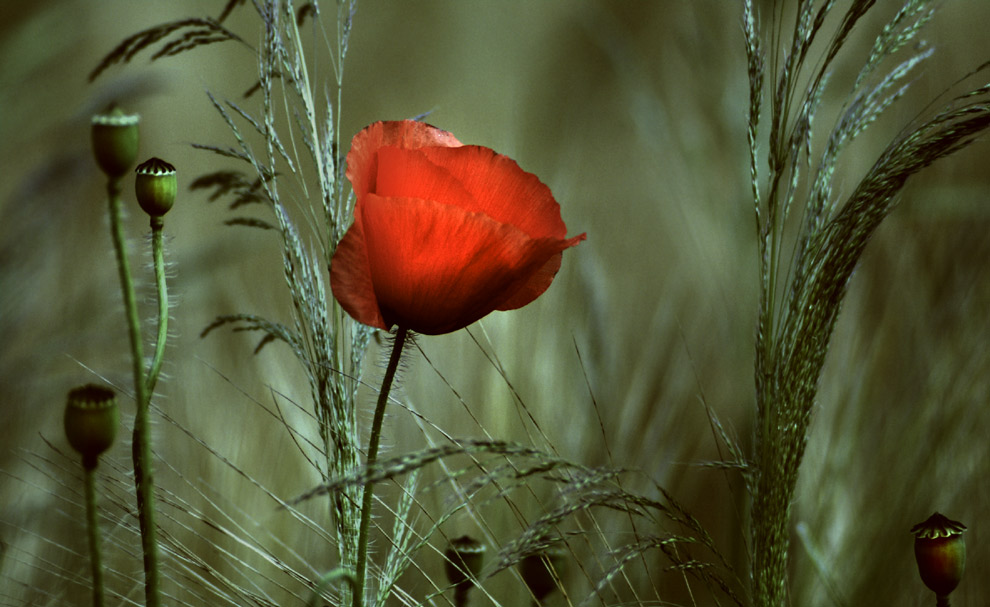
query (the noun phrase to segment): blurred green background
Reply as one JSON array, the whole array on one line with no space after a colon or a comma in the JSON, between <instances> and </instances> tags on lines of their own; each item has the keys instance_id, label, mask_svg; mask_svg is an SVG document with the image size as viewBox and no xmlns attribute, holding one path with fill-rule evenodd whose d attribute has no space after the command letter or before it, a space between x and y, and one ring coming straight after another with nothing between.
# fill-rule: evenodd
<instances>
[{"instance_id":1,"label":"blurred green background","mask_svg":"<svg viewBox=\"0 0 990 607\"><path fill-rule=\"evenodd\" d=\"M510 381L560 455L591 465L609 464L605 440L615 464L641 470L665 486L706 525L745 581L745 500L739 478L697 465L720 457L703 403L748 447L753 416L753 348L757 295L756 250L745 135L748 95L739 3L726 0L664 1L366 1L359 4L344 70L341 145L368 122L430 113L429 122L512 157L552 187L571 235L587 231L588 240L565 254L562 270L546 295L520 311L492 315L466 332L418 340L426 354L492 436L541 441L485 352L497 354ZM189 143L233 144L229 133L205 92L256 108L258 101L240 99L258 76L251 50L232 41L152 63L147 52L87 84L87 74L121 39L145 27L186 16L216 16L224 3L59 0L0 6L0 398L3 424L0 457L0 594L9 605L58 603L51 596L84 597L85 559L51 548L50 539L84 555L82 536L58 495L73 472L41 438L64 450L60 427L66 391L98 374L127 386L130 363L99 175L89 155L89 117L113 99L142 116L140 157L160 156L178 167L181 196L166 225L176 306L160 407L281 496L299 495L314 483L281 427L248 400L272 401L271 387L305 404L308 390L291 354L277 344L252 357L253 338L219 332L201 341L198 332L220 313L250 312L288 319L278 243L270 234L223 226L225 207L184 188L197 174L225 166ZM956 606L985 605L990 513L990 206L986 142L981 142L910 180L894 213L880 229L853 278L826 368L794 511L792 603L804 605L929 604L912 559L911 526L937 510L968 525L969 574L952 598ZM835 185L840 196L849 193L891 137L922 112L933 98L990 57L990 5L982 0L944 2L922 38L936 47L905 97L848 150ZM156 452L176 469L160 471L164 488L178 476L206 484L274 530L273 506L168 423L158 422ZM417 409L456 436L480 436L482 431L429 364L414 352L403 380L404 394ZM840 62L816 128L825 135L874 36L899 3L883 2L858 31ZM410 416L394 413L386 430L391 454L424 446ZM226 24L253 46L264 39L251 6L244 6ZM135 211L128 222L144 270L146 219ZM333 82L324 39L309 39L327 86ZM288 543L309 541L289 524L275 531ZM677 576L663 597L690 602ZM334 36L334 4L322 3L327 36ZM370 352L365 378L377 383L379 354ZM128 440L121 440L113 453L126 464ZM453 521L451 537L470 530L467 521ZM577 603L587 591L587 580L575 579ZM133 574L138 561L116 563Z\"/></svg>"}]
</instances>

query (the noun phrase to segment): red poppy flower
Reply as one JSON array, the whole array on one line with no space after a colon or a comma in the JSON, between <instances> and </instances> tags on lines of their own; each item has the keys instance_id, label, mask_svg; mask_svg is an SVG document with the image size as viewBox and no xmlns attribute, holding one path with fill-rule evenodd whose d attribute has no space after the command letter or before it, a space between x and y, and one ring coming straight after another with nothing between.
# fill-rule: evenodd
<instances>
[{"instance_id":1,"label":"red poppy flower","mask_svg":"<svg viewBox=\"0 0 990 607\"><path fill-rule=\"evenodd\" d=\"M517 309L531 302L548 288L560 266L562 251L585 239L585 234L568 239L559 208L548 187L509 158L484 147L462 145L452 134L416 121L390 121L373 123L355 136L347 160L347 174L356 196L353 224L338 244L330 269L332 291L343 308L358 321L388 331L394 324L422 334L443 334L463 328L493 311Z\"/></svg>"}]
</instances>

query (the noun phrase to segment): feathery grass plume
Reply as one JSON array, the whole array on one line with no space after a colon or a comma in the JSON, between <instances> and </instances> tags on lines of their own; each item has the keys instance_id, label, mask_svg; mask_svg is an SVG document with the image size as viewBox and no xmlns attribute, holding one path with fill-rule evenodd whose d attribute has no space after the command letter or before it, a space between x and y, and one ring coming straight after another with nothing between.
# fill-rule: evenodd
<instances>
[{"instance_id":1,"label":"feathery grass plume","mask_svg":"<svg viewBox=\"0 0 990 607\"><path fill-rule=\"evenodd\" d=\"M606 551L602 570L590 593L580 604L588 606L595 598L607 602L604 591L631 562L642 559L646 553L659 549L668 562L663 571L681 573L687 576L695 577L717 598L719 592L740 607L745 606L742 582L705 528L666 490L654 483L654 488L661 498L652 498L623 489L618 476L624 471L609 468L591 469L568 469L568 478L560 478L561 488L558 495L563 503L532 522L521 535L500 550L494 572L513 566L554 546L561 547L560 531L570 519L578 515L590 516L593 511L600 508L628 515L634 541ZM571 542L580 535L593 542L601 529L568 532ZM670 523L679 528L679 533L667 532L663 535L655 535L656 531L665 529ZM640 533L636 528L650 530ZM708 554L702 557L698 550Z\"/></svg>"},{"instance_id":2,"label":"feathery grass plume","mask_svg":"<svg viewBox=\"0 0 990 607\"><path fill-rule=\"evenodd\" d=\"M286 503L285 508L295 508L316 497L341 491L348 486L365 486L368 482L377 483L409 475L402 487L398 506L390 512L394 521L388 541L391 545L384 564L376 573L377 592L373 604L381 607L392 594L404 592L396 585L400 576L411 567L423 569L418 559L427 547L440 554L440 549L433 545L434 538L454 515L466 510L478 510L501 503L512 505L510 494L531 492L535 482L544 480L557 485L562 482L562 473L568 472L581 476L591 476L591 470L532 447L498 440L451 439L449 444L429 448L377 462L374 466L358 469L347 475L317 487ZM444 501L440 511L428 511L424 505L423 496L432 492L447 492L446 488L452 484L458 485L454 495ZM420 476L431 464L442 464L443 472L435 481L421 486ZM431 521L424 529L414 525L410 516L414 506ZM468 455L469 464L453 468L443 465L443 461ZM513 564L511 560L497 565L479 578L485 579ZM436 595L442 594L445 589L430 580Z\"/></svg>"},{"instance_id":3,"label":"feathery grass plume","mask_svg":"<svg viewBox=\"0 0 990 607\"><path fill-rule=\"evenodd\" d=\"M933 14L929 1L908 0L879 33L857 76L819 157L812 155L812 124L835 61L857 25L876 3L868 0L853 0L828 38L823 56L809 63L809 52L835 2L826 2L817 7L809 0L798 2L790 45L772 46L784 40L783 5L771 18L770 126L765 177L760 169L758 128L764 92L765 54L758 16L751 0L742 1L750 88L749 135L753 194L759 248L761 292L756 350L757 421L753 473L751 528L753 599L758 606L779 607L786 604L791 504L805 447L819 379L848 280L871 236L893 207L895 197L909 177L938 159L964 148L990 125L990 85L956 97L931 118L907 127L890 143L844 203L832 191L832 181L841 151L907 90L906 76L932 52L919 47L884 73L876 73L886 60L910 43ZM803 218L793 235L787 218L794 202L804 195ZM793 258L786 259L787 243L795 243ZM804 165L814 169L810 178L804 176Z\"/></svg>"},{"instance_id":4,"label":"feathery grass plume","mask_svg":"<svg viewBox=\"0 0 990 607\"><path fill-rule=\"evenodd\" d=\"M211 199L232 195L231 209L262 202L270 217L234 217L227 224L273 229L280 235L285 283L292 302L292 323L273 322L253 314L223 314L201 332L203 336L220 326L231 325L237 330L260 331L264 334L255 351L276 340L287 343L304 368L309 384L324 460L319 466L323 479L340 478L359 466L361 441L357 431L356 400L364 353L372 331L350 320L325 290L325 274L336 243L345 231L353 206L341 183L343 170L337 155L343 64L356 2L338 4L336 46L330 50L334 79L330 84L311 78L299 27L311 16L315 34L326 36L315 5L308 3L297 9L292 2L271 2L255 6L265 28L264 43L259 53L260 112L257 116L233 103L210 98L237 142L234 148L201 145L196 147L247 163L256 176L248 177L245 171L225 170L204 175L194 182L193 187L214 189ZM356 559L359 486L349 486L329 495L331 515L336 527L336 542L340 566L352 569ZM321 87L329 86L337 92L335 100L318 95ZM301 216L307 231L301 231L293 216ZM237 116L249 126L247 133L238 125ZM310 176L315 179L317 190L311 193ZM308 204L305 200L319 199L319 204Z\"/></svg>"},{"instance_id":5,"label":"feathery grass plume","mask_svg":"<svg viewBox=\"0 0 990 607\"><path fill-rule=\"evenodd\" d=\"M684 592L691 596L690 576L698 577L711 593L721 592L738 603L742 584L701 524L664 489L652 481L647 488L664 496L661 501L626 489L618 477L628 471L610 466L593 468L562 458L506 374L500 359L484 352L516 399L520 414L533 424L530 439L544 442L546 452L528 464L513 459L494 467L488 462L473 461L484 473L468 479L458 472L443 468L451 482L457 481L454 493L471 512L482 512L487 500L480 503L471 498L489 484L498 490L494 500L503 500L514 514L522 531L503 541L499 536L488 536L491 543L503 545L482 580L507 570L519 575L515 568L522 560L552 546L565 552L568 571L566 583L560 570L553 575L569 604L578 604L577 597L586 596L583 605L597 599L606 604L631 602L637 604L653 600L643 594L651 592L660 603L671 589L655 576L673 577L672 583L684 585ZM682 545L666 548L651 535L671 522L687 532L677 536ZM535 497L536 518L532 520L508 495ZM702 545L709 555L695 559L683 551L688 544ZM468 406L421 349L423 356L464 407ZM479 516L479 526L488 532L491 524ZM549 491L543 491L538 480L550 481ZM639 572L629 565L638 561L643 565ZM633 538L633 544L624 544L626 536ZM653 559L658 551L664 556ZM525 585L524 575L518 581Z\"/></svg>"}]
</instances>

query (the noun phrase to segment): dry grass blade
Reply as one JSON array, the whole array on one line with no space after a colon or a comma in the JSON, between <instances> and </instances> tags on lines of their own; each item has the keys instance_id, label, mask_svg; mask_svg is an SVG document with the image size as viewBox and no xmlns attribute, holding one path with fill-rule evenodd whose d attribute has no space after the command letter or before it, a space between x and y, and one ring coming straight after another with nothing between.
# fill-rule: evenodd
<instances>
[{"instance_id":1,"label":"dry grass blade","mask_svg":"<svg viewBox=\"0 0 990 607\"><path fill-rule=\"evenodd\" d=\"M200 47L230 40L237 41L251 48L244 40L234 33L221 25L219 21L207 18L189 18L162 24L139 32L127 38L105 56L88 76L89 82L93 81L108 68L118 63L127 63L138 53L174 34L175 38L167 42L152 56L152 61L167 56L171 56Z\"/></svg>"},{"instance_id":2,"label":"dry grass blade","mask_svg":"<svg viewBox=\"0 0 990 607\"><path fill-rule=\"evenodd\" d=\"M274 230L278 228L272 224L260 219L249 217L236 217L224 221L224 225L234 226L237 225L247 227L257 228L265 230Z\"/></svg>"},{"instance_id":3,"label":"dry grass blade","mask_svg":"<svg viewBox=\"0 0 990 607\"><path fill-rule=\"evenodd\" d=\"M214 189L207 199L210 203L230 194L236 196L230 204L230 208L235 209L244 205L264 202L263 193L260 179L249 179L245 173L238 171L222 170L202 175L193 180L189 186L189 190Z\"/></svg>"},{"instance_id":4,"label":"dry grass blade","mask_svg":"<svg viewBox=\"0 0 990 607\"><path fill-rule=\"evenodd\" d=\"M282 324L270 321L256 315L246 314L220 315L199 334L201 338L205 337L215 329L228 325L235 325L234 331L261 331L264 335L262 341L255 348L255 353L259 352L263 347L272 341L279 340L289 345L292 350L301 360L305 361L302 340L298 334Z\"/></svg>"},{"instance_id":5,"label":"dry grass blade","mask_svg":"<svg viewBox=\"0 0 990 607\"><path fill-rule=\"evenodd\" d=\"M680 553L679 549L698 543L696 539L688 536L667 535L665 536L645 536L635 543L622 546L611 555L615 562L596 585L594 593L589 595L579 606L587 607L622 570L629 563L640 558L649 551L659 549L672 563L667 570L674 571L684 571L700 580L710 589L718 588L737 605L744 607L748 604L722 575L713 564L692 559L685 559ZM719 600L715 599L717 605Z\"/></svg>"},{"instance_id":6,"label":"dry grass blade","mask_svg":"<svg viewBox=\"0 0 990 607\"><path fill-rule=\"evenodd\" d=\"M195 149L205 150L224 157L235 159L250 163L252 162L250 156L242 152L229 147L225 148L206 144L197 144L195 143L191 145ZM271 172L266 172L266 175L271 175Z\"/></svg>"}]
</instances>

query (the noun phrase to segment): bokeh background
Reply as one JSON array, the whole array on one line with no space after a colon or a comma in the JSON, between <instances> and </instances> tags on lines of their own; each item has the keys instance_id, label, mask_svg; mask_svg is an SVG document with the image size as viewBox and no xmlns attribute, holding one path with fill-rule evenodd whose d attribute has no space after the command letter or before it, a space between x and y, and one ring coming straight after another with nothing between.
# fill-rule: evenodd
<instances>
[{"instance_id":1,"label":"bokeh background","mask_svg":"<svg viewBox=\"0 0 990 607\"><path fill-rule=\"evenodd\" d=\"M358 6L344 70L341 142L370 122L430 113L429 122L512 157L553 189L571 234L588 232L588 240L565 254L563 268L546 296L518 312L494 314L464 333L420 339L406 366L401 393L420 413L456 436L485 435L553 446L560 455L592 466L610 463L638 470L669 489L709 530L746 583L745 495L738 477L700 465L724 456L709 426L706 405L748 449L754 412L752 372L758 277L745 136L747 88L739 3L723 0L617 2L436 0L415 3L368 0ZM89 117L114 99L141 116L141 158L160 155L178 167L181 197L166 224L175 308L160 405L176 421L155 424L160 484L198 507L207 502L189 486L209 487L217 507L235 509L302 553L314 538L273 510L275 504L174 425L178 423L279 496L298 496L314 481L282 426L252 401L271 404L274 391L306 404L306 383L289 351L275 344L254 357L254 338L221 332L200 340L199 333L218 313L249 312L289 319L278 244L272 234L221 225L229 211L182 187L196 175L225 166L190 143L232 144L205 92L236 100L258 77L252 51L232 41L152 63L146 52L88 84L86 74L122 39L144 27L189 15L217 16L224 3L58 0L0 5L0 471L0 596L5 606L88 601L76 471L60 430L67 389L100 376L129 385L128 350L99 174L89 155ZM794 508L792 603L802 605L929 604L932 598L917 577L909 528L937 510L968 525L969 574L952 598L960 606L986 604L990 536L990 214L987 143L979 143L910 180L895 211L877 233L853 279L827 362ZM937 52L918 72L910 93L849 149L836 182L839 194L850 192L888 140L954 82L990 58L990 5L980 0L944 1L923 37ZM883 2L847 48L817 124L826 133L874 35L899 3ZM385 432L392 455L425 446L412 416L395 411ZM710 604L705 588L657 574L670 585L644 600ZM263 35L253 8L245 6L226 24L256 47ZM490 591L504 602L524 600L520 584L495 577ZM145 255L146 218L135 211L127 222L137 254ZM111 567L140 580L136 552L111 557ZM195 549L209 561L223 539L205 533ZM319 35L310 41L329 87L331 70ZM588 593L588 580L569 574L575 605ZM124 477L129 441L121 439L112 454ZM440 575L439 556L426 553L423 568L421 576ZM373 346L364 375L374 385L380 356ZM452 519L449 536L472 532L471 521ZM326 32L333 37L335 6L323 2ZM525 419L513 389L539 426ZM369 390L362 419L369 420L373 399ZM117 590L138 601L136 585ZM519 532L506 515L505 537ZM328 552L316 570L334 566ZM491 361L496 355L512 388Z\"/></svg>"}]
</instances>

